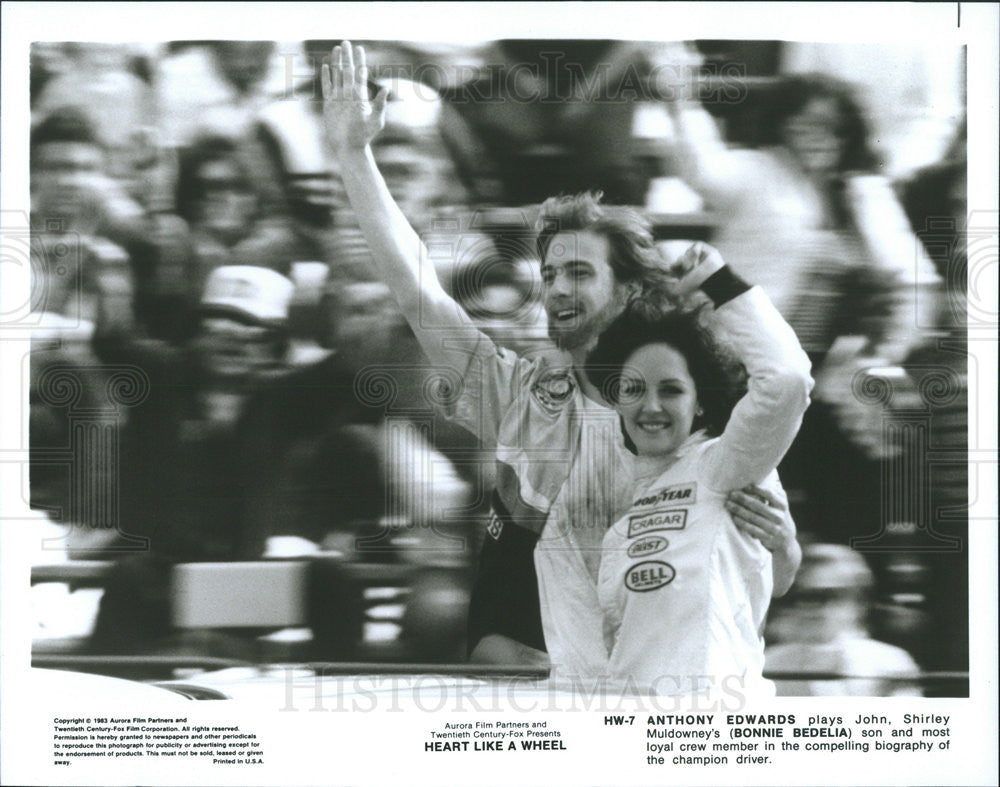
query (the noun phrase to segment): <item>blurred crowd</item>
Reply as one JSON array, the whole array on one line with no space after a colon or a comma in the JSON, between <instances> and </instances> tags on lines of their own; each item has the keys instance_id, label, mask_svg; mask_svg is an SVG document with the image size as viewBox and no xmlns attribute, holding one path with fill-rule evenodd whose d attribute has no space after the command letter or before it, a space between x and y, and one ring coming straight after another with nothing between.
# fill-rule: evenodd
<instances>
[{"instance_id":1,"label":"blurred crowd","mask_svg":"<svg viewBox=\"0 0 1000 787\"><path fill-rule=\"evenodd\" d=\"M136 652L170 635L169 567L179 562L340 553L347 561L404 563L434 568L455 593L424 611L455 622L439 639L445 656L461 652L461 603L481 541L493 468L488 454L439 415L449 371L429 368L373 267L322 136L318 68L333 42L199 41L149 45L36 43L31 53L32 308L40 319L31 369L32 506L70 533L63 544L71 557L116 560L89 646L100 652ZM780 471L808 555L800 583L771 617L774 667L793 671L820 663L843 672L967 669L965 269L965 123L962 56L759 42L654 43L516 40L466 47L369 41L371 82L391 89L386 129L373 152L395 198L419 230L450 292L497 341L522 351L547 343L532 240L537 203L553 194L599 189L608 203L644 207L662 243L706 238L751 281L761 284L793 325L813 361L817 387L802 432Z\"/></svg>"}]
</instances>

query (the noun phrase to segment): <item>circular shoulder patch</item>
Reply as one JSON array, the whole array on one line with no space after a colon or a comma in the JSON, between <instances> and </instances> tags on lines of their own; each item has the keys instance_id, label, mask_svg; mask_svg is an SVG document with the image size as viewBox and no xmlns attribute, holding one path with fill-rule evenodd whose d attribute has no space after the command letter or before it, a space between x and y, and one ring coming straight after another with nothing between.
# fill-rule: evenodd
<instances>
[{"instance_id":1,"label":"circular shoulder patch","mask_svg":"<svg viewBox=\"0 0 1000 787\"><path fill-rule=\"evenodd\" d=\"M569 370L554 370L543 373L532 387L532 396L547 409L559 409L569 401L577 384Z\"/></svg>"}]
</instances>

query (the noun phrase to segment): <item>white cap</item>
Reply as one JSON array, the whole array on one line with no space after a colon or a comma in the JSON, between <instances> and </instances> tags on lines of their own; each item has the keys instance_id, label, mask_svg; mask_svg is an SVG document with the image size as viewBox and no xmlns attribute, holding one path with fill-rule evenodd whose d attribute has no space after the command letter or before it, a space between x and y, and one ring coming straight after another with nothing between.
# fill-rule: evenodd
<instances>
[{"instance_id":1,"label":"white cap","mask_svg":"<svg viewBox=\"0 0 1000 787\"><path fill-rule=\"evenodd\" d=\"M273 270L257 266L223 266L212 271L207 280L201 302L201 309L224 312L232 312L246 319L267 323L284 322L288 319L289 305L294 288L292 281Z\"/></svg>"},{"instance_id":2,"label":"white cap","mask_svg":"<svg viewBox=\"0 0 1000 787\"><path fill-rule=\"evenodd\" d=\"M864 558L856 551L844 545L825 543L815 543L804 545L802 563L794 586L800 590L814 590L819 589L863 591L873 584L873 575Z\"/></svg>"}]
</instances>

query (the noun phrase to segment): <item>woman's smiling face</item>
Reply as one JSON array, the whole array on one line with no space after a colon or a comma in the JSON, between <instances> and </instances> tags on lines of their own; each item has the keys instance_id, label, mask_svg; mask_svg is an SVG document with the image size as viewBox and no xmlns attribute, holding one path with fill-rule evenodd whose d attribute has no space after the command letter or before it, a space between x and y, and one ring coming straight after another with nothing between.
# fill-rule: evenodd
<instances>
[{"instance_id":1,"label":"woman's smiling face","mask_svg":"<svg viewBox=\"0 0 1000 787\"><path fill-rule=\"evenodd\" d=\"M699 406L696 387L683 354L663 342L643 346L631 354L623 366L616 408L623 418L626 430L636 447L637 453L644 456L657 456L672 453L690 436L693 422Z\"/></svg>"}]
</instances>

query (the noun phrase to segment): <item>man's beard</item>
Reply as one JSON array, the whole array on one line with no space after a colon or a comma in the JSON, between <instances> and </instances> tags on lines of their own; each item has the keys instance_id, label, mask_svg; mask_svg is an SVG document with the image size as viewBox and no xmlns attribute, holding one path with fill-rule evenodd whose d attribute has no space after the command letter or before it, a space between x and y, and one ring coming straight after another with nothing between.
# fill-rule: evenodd
<instances>
[{"instance_id":1,"label":"man's beard","mask_svg":"<svg viewBox=\"0 0 1000 787\"><path fill-rule=\"evenodd\" d=\"M555 330L550 322L548 329L548 335L560 350L570 352L591 346L599 336L623 311L624 303L614 298L599 311L590 316L583 324L568 331Z\"/></svg>"}]
</instances>

